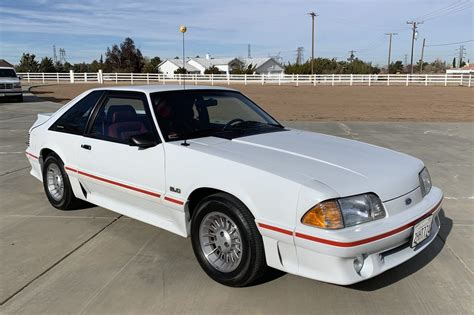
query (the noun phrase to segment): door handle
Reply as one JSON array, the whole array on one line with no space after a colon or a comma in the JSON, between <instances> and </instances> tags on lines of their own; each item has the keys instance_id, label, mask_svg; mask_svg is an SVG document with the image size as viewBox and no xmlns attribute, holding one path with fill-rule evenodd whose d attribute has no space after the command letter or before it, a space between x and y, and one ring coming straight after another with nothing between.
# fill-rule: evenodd
<instances>
[{"instance_id":1,"label":"door handle","mask_svg":"<svg viewBox=\"0 0 474 315\"><path fill-rule=\"evenodd\" d=\"M91 150L91 146L86 144L81 144L81 148L88 150Z\"/></svg>"}]
</instances>

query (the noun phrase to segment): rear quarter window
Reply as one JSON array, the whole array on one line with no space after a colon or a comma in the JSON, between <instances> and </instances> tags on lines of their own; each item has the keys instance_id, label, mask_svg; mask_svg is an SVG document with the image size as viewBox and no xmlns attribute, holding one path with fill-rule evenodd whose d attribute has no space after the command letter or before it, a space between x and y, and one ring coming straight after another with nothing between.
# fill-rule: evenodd
<instances>
[{"instance_id":1,"label":"rear quarter window","mask_svg":"<svg viewBox=\"0 0 474 315\"><path fill-rule=\"evenodd\" d=\"M55 122L50 128L50 130L74 134L81 135L84 133L89 117L92 111L96 104L103 94L103 91L93 91L87 95L79 101L74 105Z\"/></svg>"}]
</instances>

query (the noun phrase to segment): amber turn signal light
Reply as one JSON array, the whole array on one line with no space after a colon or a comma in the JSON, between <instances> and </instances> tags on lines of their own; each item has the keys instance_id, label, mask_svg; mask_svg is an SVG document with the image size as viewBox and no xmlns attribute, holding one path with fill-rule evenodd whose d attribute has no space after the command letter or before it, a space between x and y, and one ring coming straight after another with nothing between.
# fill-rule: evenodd
<instances>
[{"instance_id":1,"label":"amber turn signal light","mask_svg":"<svg viewBox=\"0 0 474 315\"><path fill-rule=\"evenodd\" d=\"M301 221L304 224L308 225L326 229L339 229L344 227L343 221L342 217L341 212L336 201L334 200L329 200L318 204L309 210L303 217Z\"/></svg>"}]
</instances>

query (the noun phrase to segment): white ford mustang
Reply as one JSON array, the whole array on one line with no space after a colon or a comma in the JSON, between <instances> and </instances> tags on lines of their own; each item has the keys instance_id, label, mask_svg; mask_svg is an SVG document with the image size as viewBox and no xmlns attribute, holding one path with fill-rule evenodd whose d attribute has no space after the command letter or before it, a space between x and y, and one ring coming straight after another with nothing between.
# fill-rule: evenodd
<instances>
[{"instance_id":1,"label":"white ford mustang","mask_svg":"<svg viewBox=\"0 0 474 315\"><path fill-rule=\"evenodd\" d=\"M371 145L327 135L285 128L249 99L237 91L223 88L198 86L183 88L179 86L134 86L96 89L83 93L53 114L40 114L30 130L29 144L26 153L32 167L31 174L43 182L46 195L53 206L60 209L77 207L78 202L86 201L170 231L185 237L190 236L197 260L208 275L220 283L231 286L244 286L254 281L263 274L267 265L291 273L318 280L345 285L368 279L402 263L419 253L433 241L440 228L438 215L443 195L441 190L432 186L428 171L420 160L407 155Z\"/></svg>"}]
</instances>

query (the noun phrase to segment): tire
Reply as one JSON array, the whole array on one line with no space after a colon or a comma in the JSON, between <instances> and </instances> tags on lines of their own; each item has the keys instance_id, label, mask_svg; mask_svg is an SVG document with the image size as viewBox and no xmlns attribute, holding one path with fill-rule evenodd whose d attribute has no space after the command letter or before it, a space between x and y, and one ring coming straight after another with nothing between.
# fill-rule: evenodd
<instances>
[{"instance_id":1,"label":"tire","mask_svg":"<svg viewBox=\"0 0 474 315\"><path fill-rule=\"evenodd\" d=\"M16 102L23 102L23 95L19 95L21 96L16 96L15 99Z\"/></svg>"},{"instance_id":2,"label":"tire","mask_svg":"<svg viewBox=\"0 0 474 315\"><path fill-rule=\"evenodd\" d=\"M261 236L255 224L255 219L245 205L237 199L225 193L217 193L202 200L198 205L191 222L191 236L194 253L203 270L214 280L226 286L239 287L249 285L265 273L266 265L263 243Z\"/></svg>"},{"instance_id":3,"label":"tire","mask_svg":"<svg viewBox=\"0 0 474 315\"><path fill-rule=\"evenodd\" d=\"M58 156L54 154L49 154L46 158L43 164L43 185L47 197L52 206L58 209L65 210L71 210L76 208L80 201L74 196L68 176L64 169L64 164Z\"/></svg>"}]
</instances>

